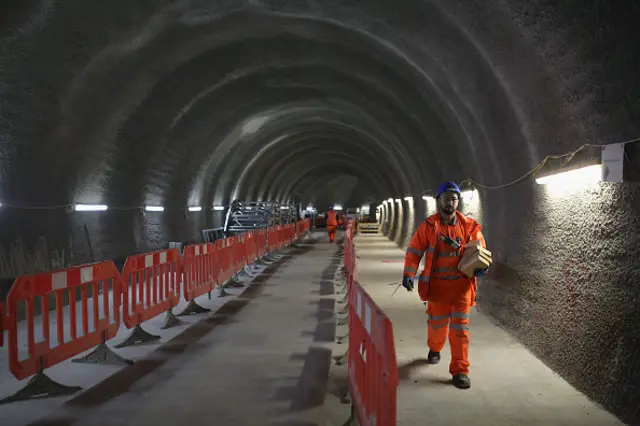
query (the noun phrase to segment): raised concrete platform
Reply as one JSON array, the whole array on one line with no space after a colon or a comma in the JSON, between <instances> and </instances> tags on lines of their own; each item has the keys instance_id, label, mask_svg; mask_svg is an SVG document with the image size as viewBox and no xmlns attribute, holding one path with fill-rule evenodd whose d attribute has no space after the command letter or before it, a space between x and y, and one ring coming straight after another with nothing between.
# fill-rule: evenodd
<instances>
[{"instance_id":1,"label":"raised concrete platform","mask_svg":"<svg viewBox=\"0 0 640 426\"><path fill-rule=\"evenodd\" d=\"M623 425L619 420L585 397L547 367L505 331L492 323L490 319L473 308L470 323L471 334L470 363L471 390L458 390L451 385L448 370L450 355L448 344L444 349L441 364L429 367L425 362L428 349L426 345L426 318L425 309L416 292L409 293L402 287L392 296L402 277L404 251L383 236L361 235L356 237L359 281L390 318L393 324L401 383L398 392L398 425L454 426L467 424L476 426L537 425L596 426Z\"/></svg>"},{"instance_id":2,"label":"raised concrete platform","mask_svg":"<svg viewBox=\"0 0 640 426\"><path fill-rule=\"evenodd\" d=\"M302 245L284 252L290 254L263 272L240 296L224 305L213 315L204 314L202 319L131 366L124 368L94 387L65 401L50 413L42 412L38 420L28 424L35 426L93 426L246 425L311 426L344 423L349 416L349 406L338 401L344 382L334 382L329 376L345 381L346 367L333 366L331 357L336 331L333 280L341 259L335 256L339 245L329 243L325 233L320 233L316 244ZM17 424L3 420L0 410L0 425Z\"/></svg>"}]
</instances>

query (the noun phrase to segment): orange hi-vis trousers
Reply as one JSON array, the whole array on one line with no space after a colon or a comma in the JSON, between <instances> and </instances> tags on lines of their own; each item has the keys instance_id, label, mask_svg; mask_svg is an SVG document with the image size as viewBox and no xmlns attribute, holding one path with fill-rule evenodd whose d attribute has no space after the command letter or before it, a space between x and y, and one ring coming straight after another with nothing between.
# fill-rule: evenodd
<instances>
[{"instance_id":1,"label":"orange hi-vis trousers","mask_svg":"<svg viewBox=\"0 0 640 426\"><path fill-rule=\"evenodd\" d=\"M330 242L332 242L336 239L335 238L337 227L337 225L327 225L327 226L329 237Z\"/></svg>"},{"instance_id":2,"label":"orange hi-vis trousers","mask_svg":"<svg viewBox=\"0 0 640 426\"><path fill-rule=\"evenodd\" d=\"M469 325L470 304L468 300L455 300L453 303L445 302L436 303L429 301L427 306L428 322L428 337L427 342L430 350L436 352L441 352L445 345L448 335L451 352L451 360L449 368L449 372L453 375L460 374L468 375L469 371L469 344L470 340Z\"/></svg>"}]
</instances>

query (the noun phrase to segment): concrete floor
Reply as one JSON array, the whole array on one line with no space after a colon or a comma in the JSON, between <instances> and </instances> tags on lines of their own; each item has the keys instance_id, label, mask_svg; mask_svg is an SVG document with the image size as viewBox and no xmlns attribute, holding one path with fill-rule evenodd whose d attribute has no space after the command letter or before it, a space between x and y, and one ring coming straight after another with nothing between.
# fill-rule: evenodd
<instances>
[{"instance_id":1,"label":"concrete floor","mask_svg":"<svg viewBox=\"0 0 640 426\"><path fill-rule=\"evenodd\" d=\"M297 250L257 278L241 296L225 305L214 315L205 318L143 359L96 386L72 398L31 426L91 426L240 425L317 426L343 425L349 416L349 406L340 402L346 383L347 365L336 366L331 357L344 353L346 345L337 345L333 340L346 332L346 327L336 327L336 306L333 281L340 259L334 256L339 246L329 243L324 233L315 235L319 242ZM381 236L360 236L356 238L360 281L393 322L401 383L398 392L398 425L405 425L515 425L618 425L622 423L587 399L547 368L505 332L474 310L472 317L471 369L472 389L458 390L448 383L448 347L443 353L443 360L439 366L427 366L422 362L426 356L424 307L415 294L400 289L391 297L401 276L403 251Z\"/></svg>"},{"instance_id":2,"label":"concrete floor","mask_svg":"<svg viewBox=\"0 0 640 426\"><path fill-rule=\"evenodd\" d=\"M623 425L618 419L588 399L543 364L505 331L492 323L489 318L473 308L471 317L470 376L473 384L470 390L458 390L451 385L448 370L450 355L448 344L443 351L441 364L434 366L423 364L428 350L426 344L426 318L425 309L416 292L409 293L402 287L392 296L402 276L404 251L382 236L361 235L356 237L359 280L366 290L392 320L401 382L398 391L398 425L412 425L447 426L469 424L476 426L537 425L596 426Z\"/></svg>"}]
</instances>

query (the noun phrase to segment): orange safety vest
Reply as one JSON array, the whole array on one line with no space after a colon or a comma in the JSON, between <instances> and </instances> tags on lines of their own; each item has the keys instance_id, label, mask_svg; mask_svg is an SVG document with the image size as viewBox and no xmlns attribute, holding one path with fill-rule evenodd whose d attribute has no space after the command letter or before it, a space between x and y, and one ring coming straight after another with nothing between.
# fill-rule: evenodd
<instances>
[{"instance_id":1,"label":"orange safety vest","mask_svg":"<svg viewBox=\"0 0 640 426\"><path fill-rule=\"evenodd\" d=\"M426 252L424 268L418 279L418 293L422 301L445 302L464 296L467 292L471 291L471 306L475 305L477 281L476 277L469 278L456 268L464 252L464 245L473 240L479 240L482 247L486 248L486 243L481 231L482 227L474 220L457 211L453 225L448 225L441 222L441 214L437 213L427 218L419 227L415 233L406 251L404 269L404 276L415 277L422 257ZM447 237L458 243L461 247L456 249L447 242Z\"/></svg>"},{"instance_id":2,"label":"orange safety vest","mask_svg":"<svg viewBox=\"0 0 640 426\"><path fill-rule=\"evenodd\" d=\"M326 222L327 226L336 226L338 225L338 221L337 216L338 216L338 212L334 210L329 210L327 213Z\"/></svg>"}]
</instances>

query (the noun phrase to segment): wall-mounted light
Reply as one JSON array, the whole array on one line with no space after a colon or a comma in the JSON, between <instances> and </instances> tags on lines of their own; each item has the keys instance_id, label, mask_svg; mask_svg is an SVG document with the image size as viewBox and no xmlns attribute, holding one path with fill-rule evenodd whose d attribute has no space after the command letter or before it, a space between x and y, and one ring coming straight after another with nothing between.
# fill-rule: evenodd
<instances>
[{"instance_id":1,"label":"wall-mounted light","mask_svg":"<svg viewBox=\"0 0 640 426\"><path fill-rule=\"evenodd\" d=\"M224 210L224 206L220 206L217 205L213 206L213 210L217 211L221 211Z\"/></svg>"},{"instance_id":2,"label":"wall-mounted light","mask_svg":"<svg viewBox=\"0 0 640 426\"><path fill-rule=\"evenodd\" d=\"M192 206L187 209L191 212L198 212L202 210L202 207L198 206Z\"/></svg>"},{"instance_id":3,"label":"wall-mounted light","mask_svg":"<svg viewBox=\"0 0 640 426\"><path fill-rule=\"evenodd\" d=\"M335 205L334 208L334 210L339 211L343 210L343 207L340 205Z\"/></svg>"},{"instance_id":4,"label":"wall-mounted light","mask_svg":"<svg viewBox=\"0 0 640 426\"><path fill-rule=\"evenodd\" d=\"M105 211L108 209L108 205L91 204L75 204L74 209L76 211L82 211L86 212L91 211Z\"/></svg>"},{"instance_id":5,"label":"wall-mounted light","mask_svg":"<svg viewBox=\"0 0 640 426\"><path fill-rule=\"evenodd\" d=\"M467 190L461 191L460 197L461 196L462 201L468 202L472 200L476 197L477 197L478 193L476 189L469 189L471 190Z\"/></svg>"},{"instance_id":6,"label":"wall-mounted light","mask_svg":"<svg viewBox=\"0 0 640 426\"><path fill-rule=\"evenodd\" d=\"M145 205L145 210L148 211L158 212L162 212L164 211L164 207L160 206L155 206L147 205L146 207Z\"/></svg>"},{"instance_id":7,"label":"wall-mounted light","mask_svg":"<svg viewBox=\"0 0 640 426\"><path fill-rule=\"evenodd\" d=\"M542 185L547 185L584 184L597 183L602 181L602 165L598 164L581 168L537 178L536 179L536 183Z\"/></svg>"}]
</instances>

